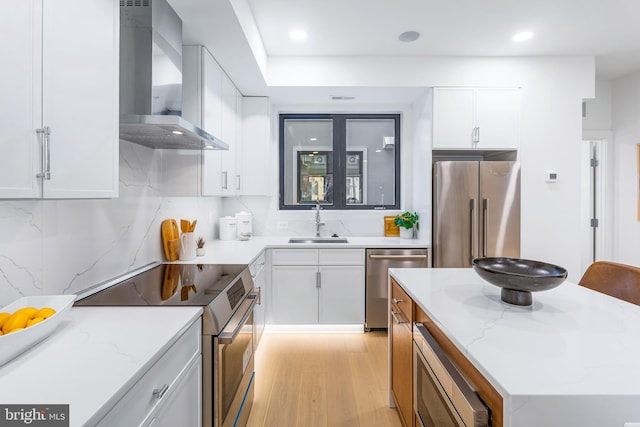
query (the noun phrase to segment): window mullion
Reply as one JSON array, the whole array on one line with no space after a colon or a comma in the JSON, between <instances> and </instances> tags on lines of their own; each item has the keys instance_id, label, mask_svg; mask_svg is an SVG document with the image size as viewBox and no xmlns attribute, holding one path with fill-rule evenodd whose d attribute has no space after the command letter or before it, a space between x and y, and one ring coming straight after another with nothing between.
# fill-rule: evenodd
<instances>
[{"instance_id":1,"label":"window mullion","mask_svg":"<svg viewBox=\"0 0 640 427\"><path fill-rule=\"evenodd\" d=\"M345 161L346 157L346 115L333 115L333 128L334 132L333 137L334 163L334 209L346 209L346 190L345 186L346 178L346 165Z\"/></svg>"}]
</instances>

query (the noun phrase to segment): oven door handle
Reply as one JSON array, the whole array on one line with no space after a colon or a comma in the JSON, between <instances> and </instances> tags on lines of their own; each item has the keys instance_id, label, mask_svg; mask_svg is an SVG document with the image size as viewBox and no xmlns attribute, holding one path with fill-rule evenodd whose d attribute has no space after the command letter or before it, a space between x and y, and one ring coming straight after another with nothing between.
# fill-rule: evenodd
<instances>
[{"instance_id":1,"label":"oven door handle","mask_svg":"<svg viewBox=\"0 0 640 427\"><path fill-rule=\"evenodd\" d=\"M241 330L247 319L252 313L254 308L258 301L257 294L256 292L251 292L243 302L240 307L231 318L228 323L218 336L217 339L220 344L231 344Z\"/></svg>"}]
</instances>

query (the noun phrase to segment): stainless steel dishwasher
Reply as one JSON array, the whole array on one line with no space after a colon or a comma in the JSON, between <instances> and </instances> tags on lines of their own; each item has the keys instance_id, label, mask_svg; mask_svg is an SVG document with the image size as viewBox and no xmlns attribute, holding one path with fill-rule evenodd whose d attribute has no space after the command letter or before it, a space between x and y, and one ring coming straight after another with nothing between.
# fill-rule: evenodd
<instances>
[{"instance_id":1,"label":"stainless steel dishwasher","mask_svg":"<svg viewBox=\"0 0 640 427\"><path fill-rule=\"evenodd\" d=\"M369 331L373 329L388 329L388 268L424 268L428 267L428 249L366 249L366 277L365 290L366 294L365 317L365 330Z\"/></svg>"}]
</instances>

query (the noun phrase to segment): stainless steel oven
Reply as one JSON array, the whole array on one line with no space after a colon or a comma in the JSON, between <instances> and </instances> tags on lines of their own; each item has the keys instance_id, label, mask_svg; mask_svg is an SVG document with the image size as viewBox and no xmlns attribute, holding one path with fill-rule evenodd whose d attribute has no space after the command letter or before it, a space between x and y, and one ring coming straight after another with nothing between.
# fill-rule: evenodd
<instances>
[{"instance_id":1,"label":"stainless steel oven","mask_svg":"<svg viewBox=\"0 0 640 427\"><path fill-rule=\"evenodd\" d=\"M488 409L423 324L415 322L414 327L413 359L414 363L414 407L416 415L417 423L423 427L486 427L490 425Z\"/></svg>"},{"instance_id":2,"label":"stainless steel oven","mask_svg":"<svg viewBox=\"0 0 640 427\"><path fill-rule=\"evenodd\" d=\"M222 427L246 425L253 401L254 391L254 321L253 310L258 300L257 293L253 292L243 302L222 331L216 336L211 337L212 363L207 362L208 354L204 356L205 365L212 366L213 372L213 396L209 397L213 400L213 425ZM210 398L205 396L205 401Z\"/></svg>"},{"instance_id":3,"label":"stainless steel oven","mask_svg":"<svg viewBox=\"0 0 640 427\"><path fill-rule=\"evenodd\" d=\"M254 379L254 307L258 301L258 293L247 265L227 264L152 264L99 285L79 295L76 305L95 306L199 306L203 308L202 321L202 374L202 423L204 427L245 427L253 401Z\"/></svg>"}]
</instances>

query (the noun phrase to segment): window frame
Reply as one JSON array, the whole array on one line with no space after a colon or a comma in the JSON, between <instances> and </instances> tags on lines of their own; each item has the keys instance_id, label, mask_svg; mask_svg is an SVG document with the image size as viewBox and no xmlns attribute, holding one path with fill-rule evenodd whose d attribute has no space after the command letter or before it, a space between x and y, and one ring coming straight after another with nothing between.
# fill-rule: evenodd
<instances>
[{"instance_id":1,"label":"window frame","mask_svg":"<svg viewBox=\"0 0 640 427\"><path fill-rule=\"evenodd\" d=\"M280 113L278 120L279 125L278 134L279 144L278 142L279 151L278 155L279 177L279 210L293 211L298 210L309 210L312 204L301 204L297 205L284 203L285 169L285 160L284 143L285 129L284 124L287 119L316 120L332 120L333 138L333 204L321 203L323 209L332 210L399 210L401 205L401 114L395 113ZM394 187L395 197L394 204L369 204L346 204L346 156L349 150L346 144L346 122L351 119L362 119L366 120L385 119L394 120L394 129L395 135L394 158L395 178ZM338 187L336 183L342 183Z\"/></svg>"}]
</instances>

